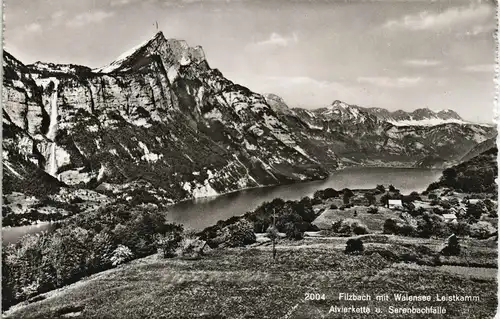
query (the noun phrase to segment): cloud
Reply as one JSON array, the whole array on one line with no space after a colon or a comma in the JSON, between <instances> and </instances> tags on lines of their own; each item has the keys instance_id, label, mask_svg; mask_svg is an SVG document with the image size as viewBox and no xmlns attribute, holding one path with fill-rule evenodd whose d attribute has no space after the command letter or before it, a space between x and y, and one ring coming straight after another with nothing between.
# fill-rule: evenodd
<instances>
[{"instance_id":1,"label":"cloud","mask_svg":"<svg viewBox=\"0 0 500 319\"><path fill-rule=\"evenodd\" d=\"M63 23L63 19L66 13L65 11L61 10L51 13L50 20L52 26L57 26Z\"/></svg>"},{"instance_id":2,"label":"cloud","mask_svg":"<svg viewBox=\"0 0 500 319\"><path fill-rule=\"evenodd\" d=\"M476 25L474 26L470 29L464 32L458 33L457 36L460 37L472 37L485 34L489 34L487 33L493 34L493 31L495 31L496 27L494 23L488 23L490 24L482 25Z\"/></svg>"},{"instance_id":3,"label":"cloud","mask_svg":"<svg viewBox=\"0 0 500 319\"><path fill-rule=\"evenodd\" d=\"M290 45L291 44L295 44L299 42L298 37L296 33L294 33L291 35L287 37L273 32L269 37L268 39L254 43L251 44L251 46L262 47L286 47Z\"/></svg>"},{"instance_id":4,"label":"cloud","mask_svg":"<svg viewBox=\"0 0 500 319\"><path fill-rule=\"evenodd\" d=\"M422 77L401 77L397 78L383 77L358 77L357 81L360 83L365 83L381 87L403 88L416 86L418 84L422 81Z\"/></svg>"},{"instance_id":5,"label":"cloud","mask_svg":"<svg viewBox=\"0 0 500 319\"><path fill-rule=\"evenodd\" d=\"M112 12L108 12L102 11L98 10L100 11L91 12L87 12L76 16L71 20L67 22L67 26L72 27L80 27L89 24L94 23L98 23L114 15L113 14Z\"/></svg>"},{"instance_id":6,"label":"cloud","mask_svg":"<svg viewBox=\"0 0 500 319\"><path fill-rule=\"evenodd\" d=\"M110 4L113 7L118 7L125 6L131 4L140 3L145 1L139 0L112 0ZM156 2L151 0L150 0L149 2Z\"/></svg>"},{"instance_id":7,"label":"cloud","mask_svg":"<svg viewBox=\"0 0 500 319\"><path fill-rule=\"evenodd\" d=\"M411 59L403 61L403 64L410 66L417 67L429 67L436 66L441 64L441 61L436 60L420 59Z\"/></svg>"},{"instance_id":8,"label":"cloud","mask_svg":"<svg viewBox=\"0 0 500 319\"><path fill-rule=\"evenodd\" d=\"M38 23L34 22L34 23L29 24L25 26L25 28L26 32L31 33L38 33L42 31L42 26Z\"/></svg>"},{"instance_id":9,"label":"cloud","mask_svg":"<svg viewBox=\"0 0 500 319\"><path fill-rule=\"evenodd\" d=\"M495 65L493 64L478 64L476 65L470 65L462 68L462 70L466 72L477 73L485 73L494 72L495 70Z\"/></svg>"},{"instance_id":10,"label":"cloud","mask_svg":"<svg viewBox=\"0 0 500 319\"><path fill-rule=\"evenodd\" d=\"M430 30L437 29L462 23L469 23L483 20L494 17L495 9L494 7L488 4L480 4L461 7L453 7L439 13L424 11L414 15L407 15L399 19L386 21L382 28L391 29L425 30L432 29Z\"/></svg>"}]
</instances>

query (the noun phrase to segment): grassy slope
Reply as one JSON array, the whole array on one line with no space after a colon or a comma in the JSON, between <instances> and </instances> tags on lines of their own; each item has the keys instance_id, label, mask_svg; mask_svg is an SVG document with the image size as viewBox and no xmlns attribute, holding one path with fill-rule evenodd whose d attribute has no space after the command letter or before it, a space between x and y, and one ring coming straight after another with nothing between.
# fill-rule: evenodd
<instances>
[{"instance_id":1,"label":"grassy slope","mask_svg":"<svg viewBox=\"0 0 500 319\"><path fill-rule=\"evenodd\" d=\"M214 250L201 260L160 259L156 256L151 256L90 277L77 283L49 293L45 300L25 305L18 305L9 311L9 318L57 318L72 308L82 312L76 318L289 318L364 318L368 315L327 314L330 307L334 305L377 306L386 309L389 305L406 306L444 306L449 313L438 318L492 318L495 312L497 301L495 293L497 289L495 279L496 269L475 276L473 271L455 274L412 264L391 263L378 255L366 256L344 255L342 251L346 239L337 238L330 241L326 239L309 239L291 243L283 240L278 247L278 259L274 264L270 257L270 247L265 245L252 248ZM433 302L429 303L415 302L400 303L390 302L338 302L338 292L378 294L389 293L431 294L442 293L480 296L480 302ZM469 247L481 247L489 259L496 260L496 243L485 241L463 242ZM304 301L305 292L326 294L326 301ZM369 318L422 318L417 315L373 314ZM425 240L420 242L429 247L438 246L443 240ZM392 237L397 241L406 241L410 239Z\"/></svg>"}]
</instances>

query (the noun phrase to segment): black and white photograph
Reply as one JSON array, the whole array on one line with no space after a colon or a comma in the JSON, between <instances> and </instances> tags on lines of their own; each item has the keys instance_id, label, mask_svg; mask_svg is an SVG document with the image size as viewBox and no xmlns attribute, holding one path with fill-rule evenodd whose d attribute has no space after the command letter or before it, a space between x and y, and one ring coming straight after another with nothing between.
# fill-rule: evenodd
<instances>
[{"instance_id":1,"label":"black and white photograph","mask_svg":"<svg viewBox=\"0 0 500 319\"><path fill-rule=\"evenodd\" d=\"M1 318L20 319L138 319L264 319L340 318L353 319L419 318L488 319L498 315L498 192L497 129L498 102L497 1L488 0L2 0L2 201Z\"/></svg>"}]
</instances>

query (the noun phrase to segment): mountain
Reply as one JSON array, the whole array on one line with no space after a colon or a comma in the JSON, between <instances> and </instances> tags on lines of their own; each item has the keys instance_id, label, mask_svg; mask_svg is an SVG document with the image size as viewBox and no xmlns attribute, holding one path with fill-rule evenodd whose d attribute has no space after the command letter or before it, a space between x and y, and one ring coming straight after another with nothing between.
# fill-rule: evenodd
<instances>
[{"instance_id":1,"label":"mountain","mask_svg":"<svg viewBox=\"0 0 500 319\"><path fill-rule=\"evenodd\" d=\"M160 31L155 36L123 54L106 66L92 69L86 66L38 62L27 66L4 50L3 106L3 187L4 207L29 219L41 220L40 210L57 216L95 208L81 203L93 202L97 204L116 198L139 204L151 203L161 205L188 199L216 195L246 188L325 178L330 172L347 165L398 166L411 166L427 156L436 156L447 161L462 157L476 145L495 134L494 128L466 123L448 123L432 126L396 126L379 114L389 114L336 101L326 108L311 110L289 108L283 99L273 94L263 96L229 80L217 69L211 68L201 47L190 47L184 40L166 39Z\"/></svg>"},{"instance_id":2,"label":"mountain","mask_svg":"<svg viewBox=\"0 0 500 319\"><path fill-rule=\"evenodd\" d=\"M279 115L280 119L295 131L301 131L304 136L324 150L323 152L336 154L344 165L427 167L441 167L458 160L478 144L496 135L495 127L463 122L446 122L435 125L403 125L392 123L397 119L402 119L407 116L422 119L436 113L429 110L422 109L409 113L401 111L392 112L379 108L365 108L336 100L328 107L310 110L299 108L289 108L282 104L274 109ZM457 121L459 117L453 111L441 113L442 117L448 116Z\"/></svg>"},{"instance_id":3,"label":"mountain","mask_svg":"<svg viewBox=\"0 0 500 319\"><path fill-rule=\"evenodd\" d=\"M417 109L411 112L399 110L392 112L378 108L368 108L367 111L386 121L398 126L415 125L437 125L447 123L466 123L455 111L447 109L436 112L426 108Z\"/></svg>"},{"instance_id":4,"label":"mountain","mask_svg":"<svg viewBox=\"0 0 500 319\"><path fill-rule=\"evenodd\" d=\"M497 146L496 142L497 136L495 136L482 142L478 144L473 148L466 154L461 158L461 162L464 162L475 157L488 150L493 148Z\"/></svg>"},{"instance_id":5,"label":"mountain","mask_svg":"<svg viewBox=\"0 0 500 319\"><path fill-rule=\"evenodd\" d=\"M498 150L496 145L489 149L459 164L449 168L443 171L443 174L439 181L433 183L426 189L429 191L442 187L450 188L459 191L469 193L488 193L497 194L498 187L495 181L498 175L498 167L497 160Z\"/></svg>"},{"instance_id":6,"label":"mountain","mask_svg":"<svg viewBox=\"0 0 500 319\"><path fill-rule=\"evenodd\" d=\"M24 193L28 186L29 195L37 195L42 190L49 195L57 194L62 189L83 189L96 190L109 196L117 196L130 200L139 187L164 204L186 199L220 194L245 188L324 178L338 166L336 155L332 153L327 154L279 119L264 97L226 79L220 71L209 66L201 47L189 47L185 41L166 39L160 31L151 39L121 56L109 65L96 69L75 65L61 65L39 62L26 66L4 50L3 109L4 194Z\"/></svg>"}]
</instances>

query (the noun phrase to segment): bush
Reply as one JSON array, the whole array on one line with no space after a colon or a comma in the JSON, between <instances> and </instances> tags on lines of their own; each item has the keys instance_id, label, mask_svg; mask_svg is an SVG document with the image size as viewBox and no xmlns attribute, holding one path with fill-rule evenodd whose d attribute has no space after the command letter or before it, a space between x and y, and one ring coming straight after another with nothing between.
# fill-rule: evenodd
<instances>
[{"instance_id":1,"label":"bush","mask_svg":"<svg viewBox=\"0 0 500 319\"><path fill-rule=\"evenodd\" d=\"M194 259L199 259L204 253L204 249L206 246L206 242L195 237L191 235L184 234L183 238L179 244L175 254L183 258Z\"/></svg>"},{"instance_id":2,"label":"bush","mask_svg":"<svg viewBox=\"0 0 500 319\"><path fill-rule=\"evenodd\" d=\"M428 196L429 199L438 199L438 196L436 194L432 193L431 192Z\"/></svg>"},{"instance_id":3,"label":"bush","mask_svg":"<svg viewBox=\"0 0 500 319\"><path fill-rule=\"evenodd\" d=\"M370 233L367 227L357 219L353 219L347 218L349 219L339 220L332 224L332 231L343 234L349 235L353 234L357 235Z\"/></svg>"},{"instance_id":4,"label":"bush","mask_svg":"<svg viewBox=\"0 0 500 319\"><path fill-rule=\"evenodd\" d=\"M161 253L163 258L170 258L175 256L175 251L179 246L182 240L182 236L181 236L180 232L171 232L163 234L156 234L156 242L157 250Z\"/></svg>"},{"instance_id":5,"label":"bush","mask_svg":"<svg viewBox=\"0 0 500 319\"><path fill-rule=\"evenodd\" d=\"M229 225L225 227L221 230L221 234L215 241L219 243L222 247L240 247L254 243L256 242L256 237L253 231L253 226L250 222L245 219L241 219L241 220L233 224Z\"/></svg>"},{"instance_id":6,"label":"bush","mask_svg":"<svg viewBox=\"0 0 500 319\"><path fill-rule=\"evenodd\" d=\"M397 233L398 225L396 220L392 219L388 219L384 222L383 229L383 233L386 234L395 234Z\"/></svg>"},{"instance_id":7,"label":"bush","mask_svg":"<svg viewBox=\"0 0 500 319\"><path fill-rule=\"evenodd\" d=\"M287 238L293 240L302 240L304 237L304 233L297 228L293 223L288 223L285 228L285 233Z\"/></svg>"},{"instance_id":8,"label":"bush","mask_svg":"<svg viewBox=\"0 0 500 319\"><path fill-rule=\"evenodd\" d=\"M475 204L468 204L467 206L466 217L470 219L471 220L479 220L481 217L483 213L487 213L487 211L486 207L484 203L480 201L479 201Z\"/></svg>"},{"instance_id":9,"label":"bush","mask_svg":"<svg viewBox=\"0 0 500 319\"><path fill-rule=\"evenodd\" d=\"M378 207L370 207L367 211L368 213L373 214L377 214L379 211Z\"/></svg>"},{"instance_id":10,"label":"bush","mask_svg":"<svg viewBox=\"0 0 500 319\"><path fill-rule=\"evenodd\" d=\"M456 235L461 236L466 236L470 235L470 224L465 221L461 220L460 221L449 223L448 227L449 227L451 232Z\"/></svg>"},{"instance_id":11,"label":"bush","mask_svg":"<svg viewBox=\"0 0 500 319\"><path fill-rule=\"evenodd\" d=\"M446 256L456 256L460 254L460 246L458 240L458 239L455 234L452 234L448 239L447 245L442 249L441 254L445 255Z\"/></svg>"},{"instance_id":12,"label":"bush","mask_svg":"<svg viewBox=\"0 0 500 319\"><path fill-rule=\"evenodd\" d=\"M111 259L112 265L115 266L122 264L132 259L133 259L133 254L131 250L127 247L123 245L118 245L118 246L113 252Z\"/></svg>"},{"instance_id":13,"label":"bush","mask_svg":"<svg viewBox=\"0 0 500 319\"><path fill-rule=\"evenodd\" d=\"M345 251L343 251L347 254L355 254L360 253L364 251L363 241L362 240L358 238L359 239L349 239L346 243Z\"/></svg>"},{"instance_id":14,"label":"bush","mask_svg":"<svg viewBox=\"0 0 500 319\"><path fill-rule=\"evenodd\" d=\"M421 200L421 198L418 192L414 191L412 192L411 192L409 196L408 196L411 201Z\"/></svg>"},{"instance_id":15,"label":"bush","mask_svg":"<svg viewBox=\"0 0 500 319\"><path fill-rule=\"evenodd\" d=\"M330 209L338 209L338 206L334 204L333 203L330 207Z\"/></svg>"},{"instance_id":16,"label":"bush","mask_svg":"<svg viewBox=\"0 0 500 319\"><path fill-rule=\"evenodd\" d=\"M376 198L374 194L369 192L367 193L365 193L364 196L367 200L369 205L375 205L376 201Z\"/></svg>"},{"instance_id":17,"label":"bush","mask_svg":"<svg viewBox=\"0 0 500 319\"><path fill-rule=\"evenodd\" d=\"M470 226L470 236L475 238L482 239L486 239L491 237L497 233L497 228L493 227L491 223L484 221L480 221Z\"/></svg>"},{"instance_id":18,"label":"bush","mask_svg":"<svg viewBox=\"0 0 500 319\"><path fill-rule=\"evenodd\" d=\"M400 223L393 219L387 219L384 223L383 229L383 233L386 234L393 234L407 236L411 236L415 234L415 230L414 227L408 224L404 223Z\"/></svg>"}]
</instances>

